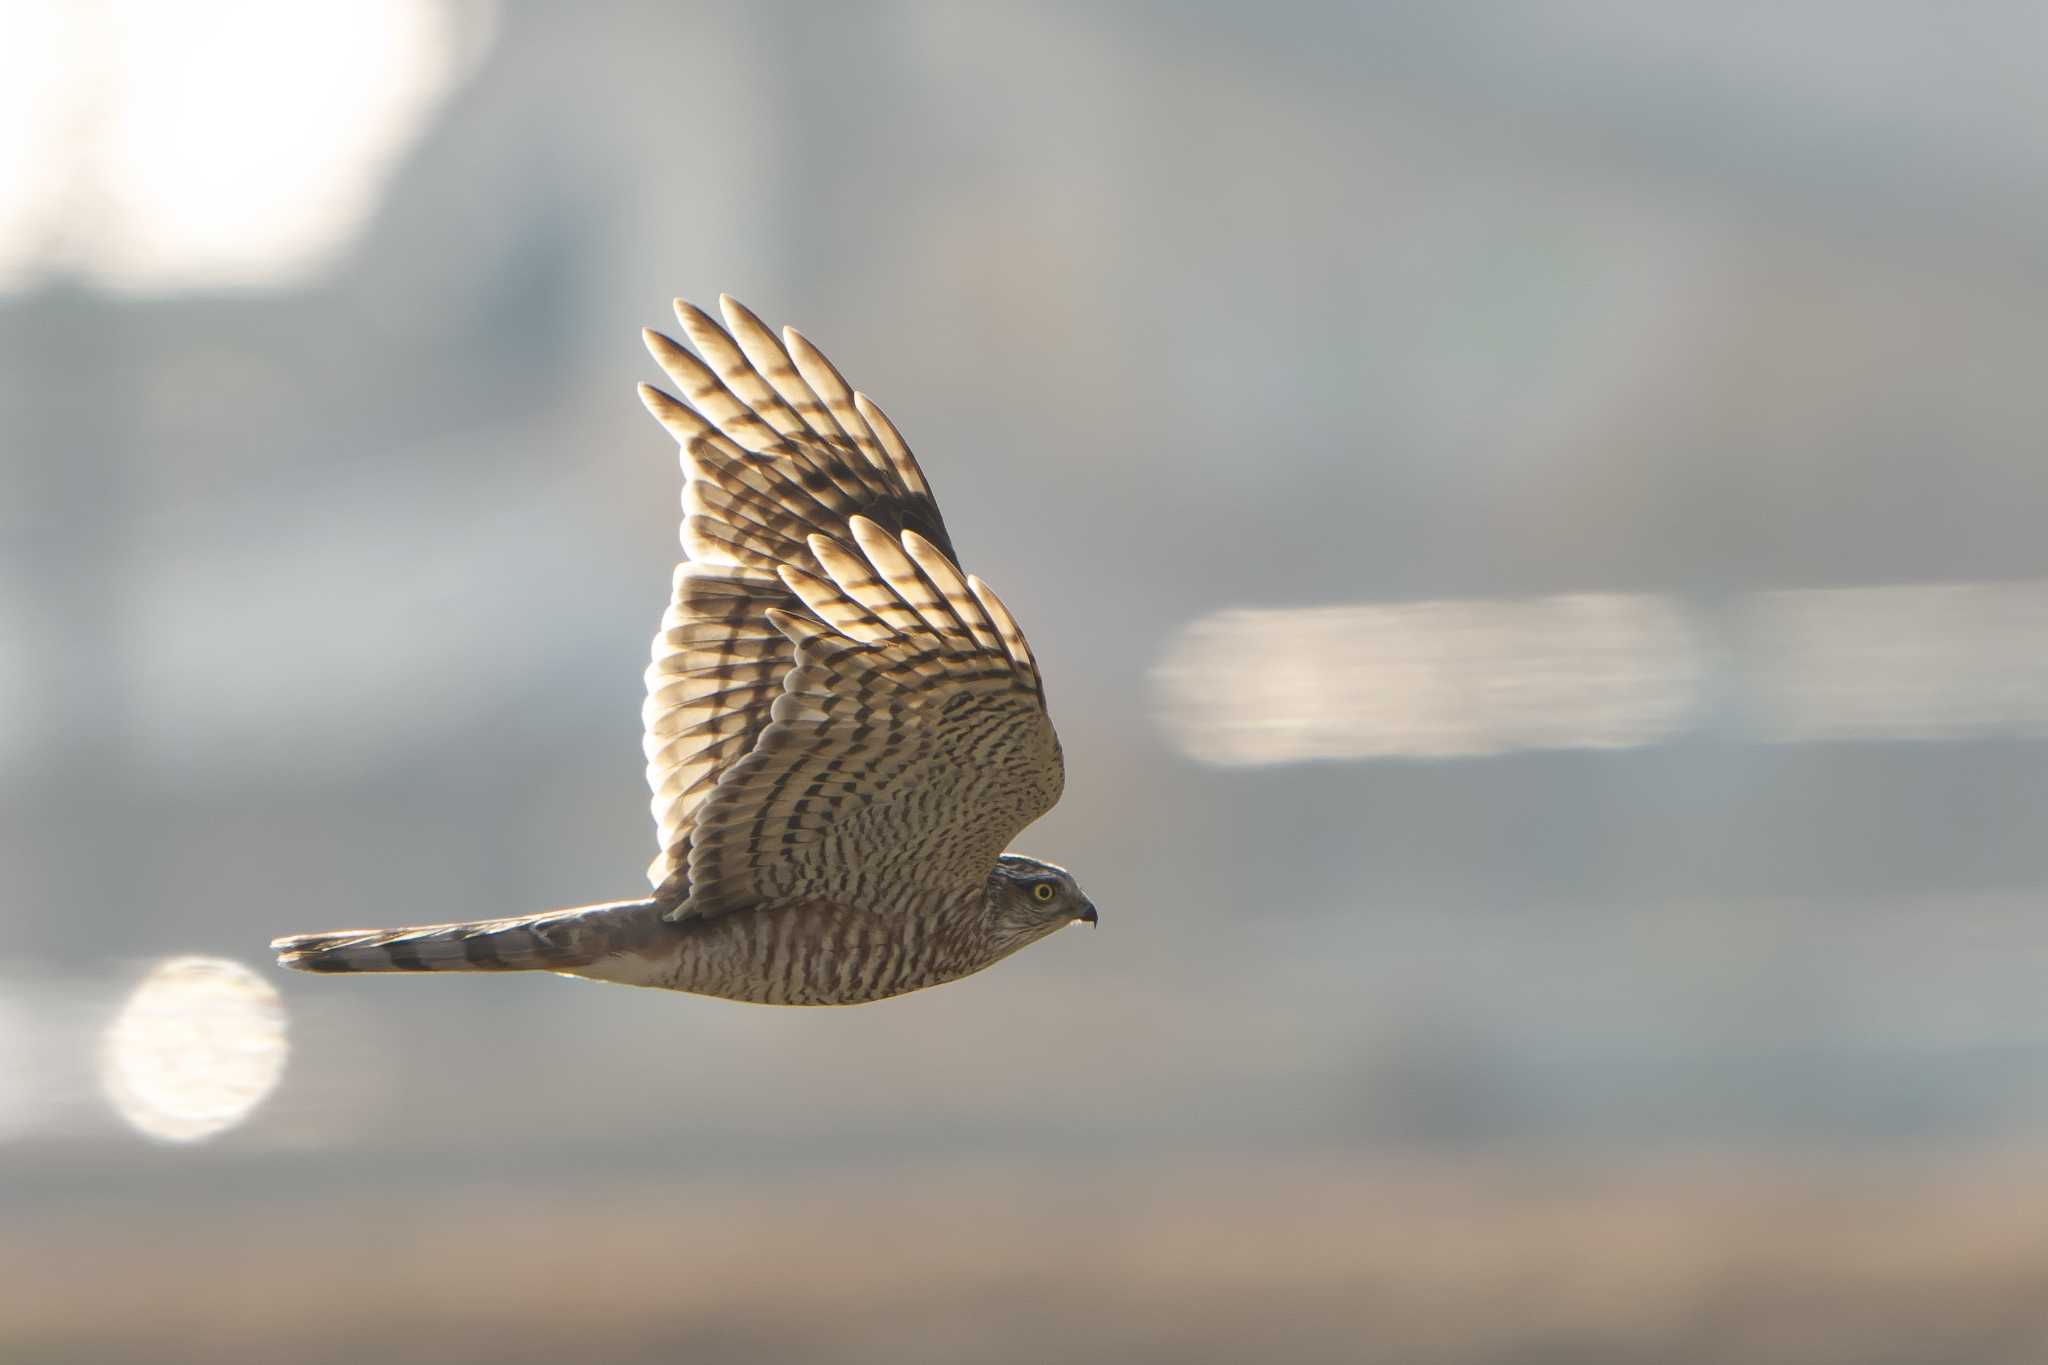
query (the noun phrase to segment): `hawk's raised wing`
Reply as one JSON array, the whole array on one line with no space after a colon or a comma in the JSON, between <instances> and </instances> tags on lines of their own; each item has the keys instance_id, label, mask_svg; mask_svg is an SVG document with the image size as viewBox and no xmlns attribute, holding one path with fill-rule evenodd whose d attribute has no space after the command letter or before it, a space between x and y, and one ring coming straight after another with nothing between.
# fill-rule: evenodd
<instances>
[{"instance_id":1,"label":"hawk's raised wing","mask_svg":"<svg viewBox=\"0 0 2048 1365\"><path fill-rule=\"evenodd\" d=\"M703 360L652 331L647 345L692 405L642 385L643 401L680 442L687 476L683 541L691 560L677 569L674 598L655 642L643 717L661 851L649 872L661 894L687 898L678 913L708 916L767 898L807 893L856 900L881 877L944 890L970 875L978 883L1010 838L1058 800L1061 759L1029 650L1007 612L983 584L961 576L930 488L895 427L794 330L779 341L752 313L721 297L730 336L704 313L678 301L677 316Z\"/></svg>"},{"instance_id":2,"label":"hawk's raised wing","mask_svg":"<svg viewBox=\"0 0 2048 1365\"><path fill-rule=\"evenodd\" d=\"M780 577L802 599L803 612L770 609L771 622L796 645L796 664L771 707L773 720L746 758L723 775L697 814L689 912L709 914L763 900L814 895L861 906L883 902L910 886L950 897L978 890L1012 837L1058 801L1064 779L1061 755L1029 648L999 600L912 530L896 538L862 516L849 524L858 551L819 533L808 542L822 574L784 565Z\"/></svg>"}]
</instances>

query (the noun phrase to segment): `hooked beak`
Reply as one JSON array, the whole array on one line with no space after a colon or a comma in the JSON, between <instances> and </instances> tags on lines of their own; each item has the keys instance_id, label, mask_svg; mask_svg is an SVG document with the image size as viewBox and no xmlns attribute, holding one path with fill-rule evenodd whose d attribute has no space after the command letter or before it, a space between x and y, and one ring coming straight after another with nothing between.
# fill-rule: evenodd
<instances>
[{"instance_id":1,"label":"hooked beak","mask_svg":"<svg viewBox=\"0 0 2048 1365\"><path fill-rule=\"evenodd\" d=\"M1075 918L1075 922L1082 922L1092 926L1098 924L1098 916L1096 908L1092 902L1084 902L1084 908Z\"/></svg>"}]
</instances>

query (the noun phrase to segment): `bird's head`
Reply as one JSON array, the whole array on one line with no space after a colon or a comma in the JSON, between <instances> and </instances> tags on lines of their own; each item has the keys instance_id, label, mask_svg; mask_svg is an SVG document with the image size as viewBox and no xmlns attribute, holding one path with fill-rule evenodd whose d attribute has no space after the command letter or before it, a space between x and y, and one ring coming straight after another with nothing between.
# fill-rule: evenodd
<instances>
[{"instance_id":1,"label":"bird's head","mask_svg":"<svg viewBox=\"0 0 2048 1365\"><path fill-rule=\"evenodd\" d=\"M994 933L1012 951L1073 922L1097 923L1097 910L1067 869L1026 856L1006 853L999 857L988 879L987 904Z\"/></svg>"}]
</instances>

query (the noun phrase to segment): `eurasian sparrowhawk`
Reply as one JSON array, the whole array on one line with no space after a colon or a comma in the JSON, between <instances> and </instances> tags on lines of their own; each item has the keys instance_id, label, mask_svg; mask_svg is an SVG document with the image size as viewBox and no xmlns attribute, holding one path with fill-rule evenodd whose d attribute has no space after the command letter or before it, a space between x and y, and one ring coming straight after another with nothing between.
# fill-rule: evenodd
<instances>
[{"instance_id":1,"label":"eurasian sparrowhawk","mask_svg":"<svg viewBox=\"0 0 2048 1365\"><path fill-rule=\"evenodd\" d=\"M493 920L290 936L272 943L283 965L309 971L540 970L764 1003L853 1005L970 975L1096 909L1064 868L1002 850L1061 796L1064 764L1032 653L1009 612L985 583L962 572L927 481L896 427L793 328L778 337L744 306L720 297L725 326L680 300L675 313L698 354L651 330L644 340L688 403L642 384L642 402L682 445L685 554L648 668L644 743L661 850L649 869L653 897Z\"/></svg>"}]
</instances>

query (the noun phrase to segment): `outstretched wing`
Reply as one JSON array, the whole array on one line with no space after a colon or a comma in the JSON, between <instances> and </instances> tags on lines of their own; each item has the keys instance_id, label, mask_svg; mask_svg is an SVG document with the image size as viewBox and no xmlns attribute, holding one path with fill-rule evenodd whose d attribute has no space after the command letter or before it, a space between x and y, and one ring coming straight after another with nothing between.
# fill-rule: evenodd
<instances>
[{"instance_id":1,"label":"outstretched wing","mask_svg":"<svg viewBox=\"0 0 2048 1365\"><path fill-rule=\"evenodd\" d=\"M648 872L658 891L693 913L712 913L738 905L726 873L736 850L730 834L720 834L717 859L699 859L700 826L714 796L769 732L785 679L798 664L798 637L775 612L807 617L812 611L779 572L786 566L817 581L835 581L809 542L814 535L857 544L856 517L894 538L911 536L961 584L948 535L923 474L893 424L797 333L786 329L781 340L742 306L721 297L728 332L702 312L678 300L676 314L699 356L657 333L646 333L647 346L690 403L643 384L642 400L680 442L686 477L682 539L691 561L678 567L672 601L653 646L643 718L660 852ZM715 897L697 894L713 864L726 891ZM737 796L716 806L727 817L740 806Z\"/></svg>"},{"instance_id":2,"label":"outstretched wing","mask_svg":"<svg viewBox=\"0 0 2048 1365\"><path fill-rule=\"evenodd\" d=\"M1061 754L1029 647L999 599L913 530L894 536L863 516L850 520L852 546L821 533L808 538L816 571L784 564L779 577L802 601L801 611L769 610L770 621L796 646L796 664L771 708L772 721L748 755L722 776L697 816L687 914L712 915L761 901L808 895L868 906L917 888L947 898L978 890L1009 840L1056 802L1064 785Z\"/></svg>"}]
</instances>

